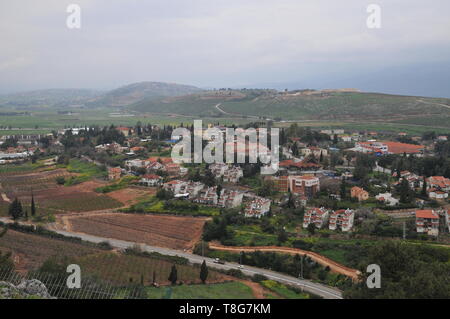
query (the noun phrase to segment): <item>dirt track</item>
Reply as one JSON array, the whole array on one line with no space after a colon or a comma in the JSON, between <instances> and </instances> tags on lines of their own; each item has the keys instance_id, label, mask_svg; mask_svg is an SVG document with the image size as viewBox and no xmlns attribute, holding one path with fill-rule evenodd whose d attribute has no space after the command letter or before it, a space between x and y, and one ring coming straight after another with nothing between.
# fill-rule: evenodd
<instances>
[{"instance_id":1,"label":"dirt track","mask_svg":"<svg viewBox=\"0 0 450 319\"><path fill-rule=\"evenodd\" d=\"M247 247L249 246L241 247L243 246L235 247L225 246L218 244L214 243L210 243L209 246L211 249L227 251L236 251L253 252L257 251L268 252L277 252L281 253L306 255L315 261L324 266L329 266L330 270L336 273L342 274L351 278L355 281L358 277L359 271L345 266L317 253L294 248L287 247L267 246Z\"/></svg>"}]
</instances>

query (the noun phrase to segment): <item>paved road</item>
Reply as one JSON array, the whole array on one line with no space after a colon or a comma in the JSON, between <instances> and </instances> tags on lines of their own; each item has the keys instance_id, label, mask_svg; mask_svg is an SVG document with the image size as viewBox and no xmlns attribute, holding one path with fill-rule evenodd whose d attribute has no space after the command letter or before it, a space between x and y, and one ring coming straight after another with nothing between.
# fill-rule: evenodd
<instances>
[{"instance_id":1,"label":"paved road","mask_svg":"<svg viewBox=\"0 0 450 319\"><path fill-rule=\"evenodd\" d=\"M327 299L342 299L342 294L339 290L305 280L301 280L290 276L263 269L246 266L241 271L247 275L261 274L270 279L283 283L297 286L308 292L313 293ZM213 268L217 268L226 270L233 269L238 269L239 264L233 263L227 263L223 265L214 263L213 259L181 251L170 249L140 244L141 250L149 252L157 252L166 255L183 257L187 259L192 263L202 263L204 259L208 265ZM114 247L124 249L130 247L132 247L137 243L120 240L104 238L95 236L58 230L56 232L66 236L78 237L86 241L97 243L107 241Z\"/></svg>"},{"instance_id":2,"label":"paved road","mask_svg":"<svg viewBox=\"0 0 450 319\"><path fill-rule=\"evenodd\" d=\"M255 274L261 274L272 280L282 283L299 287L305 291L318 295L326 299L342 299L342 294L340 290L306 280L302 280L297 278L272 271L249 266L245 266L240 270L245 274L251 276ZM224 265L215 263L212 258L204 257L186 252L170 249L140 244L141 250L149 252L157 252L166 255L184 257L190 261L188 262L200 264L204 259L211 268L216 268L225 270L234 269L239 269L239 264L227 262ZM83 240L95 243L105 242L106 241L116 248L123 249L133 247L136 243L127 241L105 238L86 234L57 230L51 230L57 233L67 236L80 238ZM0 218L1 221L7 223L12 223L10 219L6 218Z\"/></svg>"}]
</instances>

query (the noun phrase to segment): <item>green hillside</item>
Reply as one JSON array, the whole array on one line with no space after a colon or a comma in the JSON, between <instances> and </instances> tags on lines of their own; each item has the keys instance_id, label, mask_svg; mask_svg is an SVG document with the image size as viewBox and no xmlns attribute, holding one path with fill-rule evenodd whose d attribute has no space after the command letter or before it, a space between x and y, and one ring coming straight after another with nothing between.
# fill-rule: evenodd
<instances>
[{"instance_id":1,"label":"green hillside","mask_svg":"<svg viewBox=\"0 0 450 319\"><path fill-rule=\"evenodd\" d=\"M170 83L156 82L140 82L124 86L114 90L110 91L103 95L87 102L87 106L126 106L144 101L151 101L155 99L166 97L172 97L186 95L201 91L201 89L193 86Z\"/></svg>"},{"instance_id":2,"label":"green hillside","mask_svg":"<svg viewBox=\"0 0 450 319\"><path fill-rule=\"evenodd\" d=\"M162 99L141 102L130 107L141 112L170 113L185 115L210 116L243 116L277 118L288 120L330 120L339 119L344 120L357 119L395 119L399 120L426 115L440 117L444 115L450 115L450 99L427 98L373 93L365 93L353 91L306 91L278 92L271 90L226 90L222 91L210 91L203 93L174 98Z\"/></svg>"}]
</instances>

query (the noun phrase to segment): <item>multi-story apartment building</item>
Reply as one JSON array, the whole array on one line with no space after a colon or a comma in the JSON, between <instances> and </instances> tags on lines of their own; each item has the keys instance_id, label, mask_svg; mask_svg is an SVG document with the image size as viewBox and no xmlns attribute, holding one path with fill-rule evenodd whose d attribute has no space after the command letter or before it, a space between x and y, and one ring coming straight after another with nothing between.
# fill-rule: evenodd
<instances>
[{"instance_id":1,"label":"multi-story apartment building","mask_svg":"<svg viewBox=\"0 0 450 319\"><path fill-rule=\"evenodd\" d=\"M313 208L306 211L304 215L303 223L303 227L306 228L312 223L319 229L323 227L327 221L329 216L329 210L326 209L322 207L323 208Z\"/></svg>"},{"instance_id":2,"label":"multi-story apartment building","mask_svg":"<svg viewBox=\"0 0 450 319\"><path fill-rule=\"evenodd\" d=\"M194 202L206 205L217 205L218 201L217 187L208 187L199 191L199 192L196 198L194 198Z\"/></svg>"},{"instance_id":3,"label":"multi-story apartment building","mask_svg":"<svg viewBox=\"0 0 450 319\"><path fill-rule=\"evenodd\" d=\"M416 216L416 228L418 233L426 233L429 235L437 236L439 233L439 215L436 211L432 210L419 210L415 212Z\"/></svg>"},{"instance_id":4,"label":"multi-story apartment building","mask_svg":"<svg viewBox=\"0 0 450 319\"><path fill-rule=\"evenodd\" d=\"M338 210L331 213L329 217L329 229L332 230L340 229L344 232L346 232L351 231L351 230L353 226L355 213L354 211L350 209L345 209L347 210L341 209L343 210Z\"/></svg>"},{"instance_id":5,"label":"multi-story apartment building","mask_svg":"<svg viewBox=\"0 0 450 319\"><path fill-rule=\"evenodd\" d=\"M227 208L234 208L240 206L242 203L243 197L243 193L238 191L227 189L222 189L220 195L220 197L218 201L218 206L224 207Z\"/></svg>"},{"instance_id":6,"label":"multi-story apartment building","mask_svg":"<svg viewBox=\"0 0 450 319\"><path fill-rule=\"evenodd\" d=\"M289 186L289 190L294 194L303 195L308 198L312 198L320 189L320 182L318 177L312 176L288 176Z\"/></svg>"},{"instance_id":7,"label":"multi-story apartment building","mask_svg":"<svg viewBox=\"0 0 450 319\"><path fill-rule=\"evenodd\" d=\"M260 218L266 214L270 211L271 201L272 200L260 197L256 197L248 203L247 204L245 208L244 213L245 217L253 217Z\"/></svg>"}]
</instances>

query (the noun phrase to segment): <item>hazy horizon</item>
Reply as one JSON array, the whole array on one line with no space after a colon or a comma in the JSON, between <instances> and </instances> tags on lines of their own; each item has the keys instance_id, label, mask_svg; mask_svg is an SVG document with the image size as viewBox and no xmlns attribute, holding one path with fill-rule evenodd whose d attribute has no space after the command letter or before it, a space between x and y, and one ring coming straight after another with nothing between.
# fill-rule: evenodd
<instances>
[{"instance_id":1,"label":"hazy horizon","mask_svg":"<svg viewBox=\"0 0 450 319\"><path fill-rule=\"evenodd\" d=\"M146 81L178 83L205 88L233 87L292 89L356 88L362 91L421 96L450 97L450 19L446 16L450 9L450 2L442 0L424 1L420 0L376 1L381 8L382 29L369 29L366 24L368 3L350 0L343 4L325 0L307 1L283 0L214 1L194 0L189 3L179 0L141 2L137 0L127 1L126 6L118 0L79 1L53 0L32 1L0 2L0 39L3 44L0 53L0 94L55 88L83 88L97 90L110 90L132 83ZM66 27L67 5L75 3L81 7L81 29L70 29Z\"/></svg>"}]
</instances>

